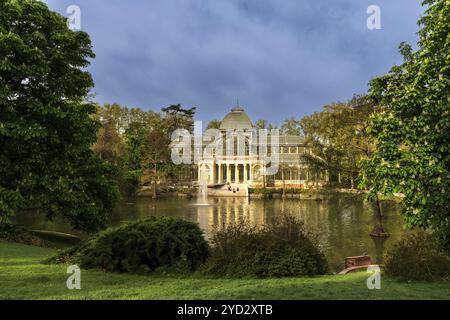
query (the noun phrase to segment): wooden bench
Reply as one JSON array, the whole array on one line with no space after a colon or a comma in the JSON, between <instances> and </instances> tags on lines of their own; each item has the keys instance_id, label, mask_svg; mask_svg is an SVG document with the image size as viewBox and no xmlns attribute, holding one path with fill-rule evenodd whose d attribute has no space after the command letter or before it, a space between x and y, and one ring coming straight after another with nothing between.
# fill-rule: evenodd
<instances>
[{"instance_id":1,"label":"wooden bench","mask_svg":"<svg viewBox=\"0 0 450 320\"><path fill-rule=\"evenodd\" d=\"M345 260L345 269L340 272L339 274L345 274L363 269L366 269L370 264L371 266L372 262L370 256L366 255L361 255L363 256L356 256L346 257Z\"/></svg>"}]
</instances>

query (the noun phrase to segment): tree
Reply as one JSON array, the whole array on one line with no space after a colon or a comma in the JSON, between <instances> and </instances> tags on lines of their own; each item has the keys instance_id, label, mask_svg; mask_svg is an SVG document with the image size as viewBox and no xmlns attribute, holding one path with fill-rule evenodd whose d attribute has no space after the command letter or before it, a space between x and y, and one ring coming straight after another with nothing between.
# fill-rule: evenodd
<instances>
[{"instance_id":1,"label":"tree","mask_svg":"<svg viewBox=\"0 0 450 320\"><path fill-rule=\"evenodd\" d=\"M97 141L92 148L96 154L116 168L114 179L120 187L122 193L128 195L135 194L141 185L152 184L156 196L156 184L163 182L167 182L171 179L176 179L180 171L185 168L172 163L170 157L170 142L172 132L179 128L185 128L192 132L194 121L195 108L184 109L180 104L162 108L161 112L145 111L139 108L128 108L115 103L105 105L97 108L96 118L102 125L97 136Z\"/></svg>"},{"instance_id":2,"label":"tree","mask_svg":"<svg viewBox=\"0 0 450 320\"><path fill-rule=\"evenodd\" d=\"M97 107L86 99L93 84L91 76L85 69L94 55L89 37L86 33L70 31L66 19L58 14L50 11L46 5L38 1L14 0L0 0L0 82L0 223L10 223L13 215L19 210L42 211L50 221L57 216L63 216L70 221L74 228L91 231L104 226L107 216L117 197L117 189L111 180L112 168L93 154L91 146L95 141L99 123L93 119Z\"/></svg>"},{"instance_id":3,"label":"tree","mask_svg":"<svg viewBox=\"0 0 450 320\"><path fill-rule=\"evenodd\" d=\"M94 152L102 159L107 161L113 164L118 165L122 152L121 134L118 128L117 122L114 118L110 117L102 117L102 115L99 119L103 126L98 130L97 136L97 140L93 147Z\"/></svg>"},{"instance_id":4,"label":"tree","mask_svg":"<svg viewBox=\"0 0 450 320\"><path fill-rule=\"evenodd\" d=\"M141 147L144 137L147 120L153 117L156 113L151 111L145 112L138 108L128 108L115 103L97 107L97 113L96 117L102 125L97 135L97 141L92 148L98 156L112 165L116 168L116 173L114 179L117 183L122 194L129 195L133 195L137 190L139 186L142 173L141 162Z\"/></svg>"},{"instance_id":5,"label":"tree","mask_svg":"<svg viewBox=\"0 0 450 320\"><path fill-rule=\"evenodd\" d=\"M193 117L195 113L196 107L193 107L188 109L184 109L180 104L175 104L177 105L171 105L167 107L165 107L161 109L164 113L172 115L178 115L185 116L189 118L191 118Z\"/></svg>"},{"instance_id":6,"label":"tree","mask_svg":"<svg viewBox=\"0 0 450 320\"><path fill-rule=\"evenodd\" d=\"M422 3L427 7L424 17L419 20L419 49L414 52L403 43L400 49L406 58L401 66L394 66L387 75L372 80L370 90L372 95L382 107L382 112L376 114L371 121L368 132L376 141L376 150L370 159L363 162L362 185L370 187L370 197L375 198L378 194L389 195L400 192L403 196L404 209L403 213L408 227L430 228L446 248L450 251L450 212L448 206L450 202L449 184L450 180L449 168L450 164L449 147L450 127L450 6L448 0L427 0Z\"/></svg>"},{"instance_id":7,"label":"tree","mask_svg":"<svg viewBox=\"0 0 450 320\"><path fill-rule=\"evenodd\" d=\"M184 108L179 104L176 105L172 105L166 108L162 108L162 130L166 133L166 137L164 140L165 146L162 154L166 157L166 161L159 166L159 177L164 177L168 180L177 178L181 170L183 170L184 166L176 165L170 160L170 146L171 136L174 131L178 129L186 129L193 134L194 126L194 118L196 107Z\"/></svg>"},{"instance_id":8,"label":"tree","mask_svg":"<svg viewBox=\"0 0 450 320\"><path fill-rule=\"evenodd\" d=\"M301 124L300 126L300 121L292 117L291 118L284 120L284 121L281 127L281 133L287 135L293 135L298 136L302 135Z\"/></svg>"},{"instance_id":9,"label":"tree","mask_svg":"<svg viewBox=\"0 0 450 320\"><path fill-rule=\"evenodd\" d=\"M137 120L130 123L130 125L125 132L124 137L125 151L123 161L123 169L124 179L126 186L126 193L133 194L138 190L141 183L141 179L143 172L142 164L143 152L142 151L147 130L145 123Z\"/></svg>"},{"instance_id":10,"label":"tree","mask_svg":"<svg viewBox=\"0 0 450 320\"><path fill-rule=\"evenodd\" d=\"M208 123L208 124L206 128L207 129L220 129L221 121L216 119L212 120Z\"/></svg>"},{"instance_id":11,"label":"tree","mask_svg":"<svg viewBox=\"0 0 450 320\"><path fill-rule=\"evenodd\" d=\"M355 95L350 101L344 102L333 103L324 107L324 110L302 118L300 121L301 130L304 134L306 142L312 147L313 155L320 156L318 158L308 154L304 156L315 166L316 170L325 169L330 173L330 180L336 182L341 186L354 188L356 179L359 171L358 163L361 159L369 157L374 148L373 143L367 133L368 122L371 114L377 112L376 101L365 95Z\"/></svg>"},{"instance_id":12,"label":"tree","mask_svg":"<svg viewBox=\"0 0 450 320\"><path fill-rule=\"evenodd\" d=\"M192 132L194 123L193 119L195 112L196 108L194 107L187 109L183 108L179 103L175 105L171 105L167 107L161 109L165 117L165 121L167 124L166 131L169 136L173 133L172 132L178 129L186 129Z\"/></svg>"},{"instance_id":13,"label":"tree","mask_svg":"<svg viewBox=\"0 0 450 320\"><path fill-rule=\"evenodd\" d=\"M269 130L277 128L275 127L266 120L260 119L255 122L255 127L258 129L267 129Z\"/></svg>"},{"instance_id":14,"label":"tree","mask_svg":"<svg viewBox=\"0 0 450 320\"><path fill-rule=\"evenodd\" d=\"M144 137L142 152L142 166L150 180L152 181L153 189L153 198L157 198L157 182L164 176L160 174L165 170L159 170L170 163L170 151L169 149L170 139L167 133L167 123L164 118L157 118L152 121Z\"/></svg>"}]
</instances>

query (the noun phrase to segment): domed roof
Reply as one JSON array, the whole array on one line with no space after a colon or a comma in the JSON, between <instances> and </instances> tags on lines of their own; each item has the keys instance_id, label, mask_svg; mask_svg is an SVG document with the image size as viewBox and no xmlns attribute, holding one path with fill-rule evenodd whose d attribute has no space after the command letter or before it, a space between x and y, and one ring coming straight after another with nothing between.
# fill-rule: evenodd
<instances>
[{"instance_id":1,"label":"domed roof","mask_svg":"<svg viewBox=\"0 0 450 320\"><path fill-rule=\"evenodd\" d=\"M234 108L223 118L220 127L221 130L242 129L251 129L253 126L251 121L249 117L244 111L241 107L238 106Z\"/></svg>"}]
</instances>

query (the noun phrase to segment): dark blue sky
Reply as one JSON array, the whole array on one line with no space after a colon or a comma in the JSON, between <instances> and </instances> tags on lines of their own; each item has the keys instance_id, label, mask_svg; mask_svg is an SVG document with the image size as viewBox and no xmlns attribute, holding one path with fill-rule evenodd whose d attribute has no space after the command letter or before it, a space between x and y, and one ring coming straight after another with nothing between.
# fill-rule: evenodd
<instances>
[{"instance_id":1,"label":"dark blue sky","mask_svg":"<svg viewBox=\"0 0 450 320\"><path fill-rule=\"evenodd\" d=\"M387 72L392 65L402 62L397 49L401 40L414 44L417 40L417 21L423 11L419 1L405 0L234 0L46 0L50 8L67 16L66 8L73 3L81 8L81 28L90 34L97 57L89 68L94 78L96 99L101 103L117 102L124 105L156 110L173 103L198 107L197 118L204 121L222 117L238 100L253 120L264 118L276 124L291 116L298 117L317 111L330 102L348 100L353 94L367 92L367 82L373 77ZM369 30L366 25L368 6L373 4L381 8L381 30Z\"/></svg>"}]
</instances>

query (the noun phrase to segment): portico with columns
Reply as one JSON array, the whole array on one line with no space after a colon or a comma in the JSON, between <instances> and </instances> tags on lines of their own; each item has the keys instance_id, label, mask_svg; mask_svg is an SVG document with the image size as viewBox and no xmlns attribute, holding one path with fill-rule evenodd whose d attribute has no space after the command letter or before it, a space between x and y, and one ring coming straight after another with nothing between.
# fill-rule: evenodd
<instances>
[{"instance_id":1,"label":"portico with columns","mask_svg":"<svg viewBox=\"0 0 450 320\"><path fill-rule=\"evenodd\" d=\"M252 171L253 167L251 163L246 162L232 161L221 161L215 162L216 161L208 163L206 162L199 165L199 172L205 169L209 172L208 177L208 184L246 184L250 183L253 179Z\"/></svg>"}]
</instances>

